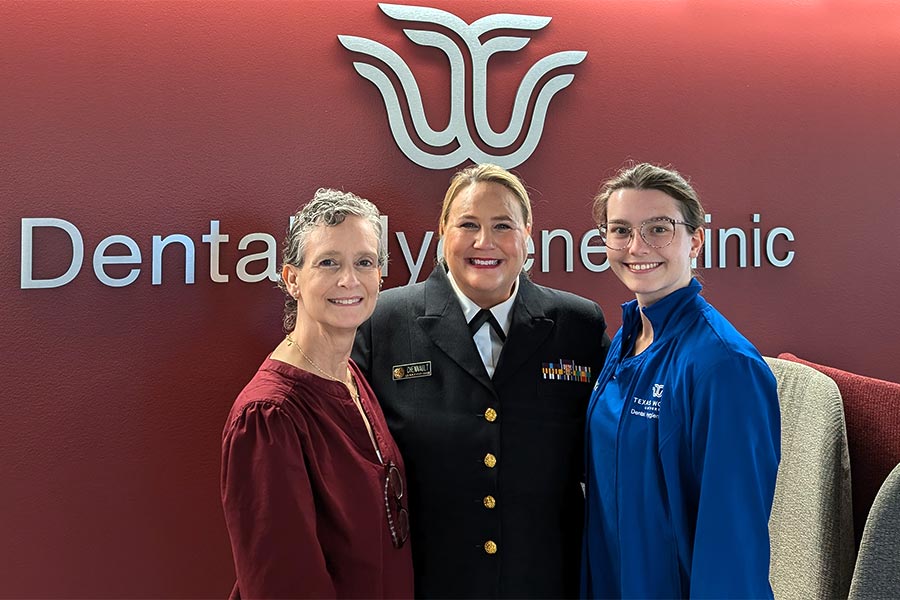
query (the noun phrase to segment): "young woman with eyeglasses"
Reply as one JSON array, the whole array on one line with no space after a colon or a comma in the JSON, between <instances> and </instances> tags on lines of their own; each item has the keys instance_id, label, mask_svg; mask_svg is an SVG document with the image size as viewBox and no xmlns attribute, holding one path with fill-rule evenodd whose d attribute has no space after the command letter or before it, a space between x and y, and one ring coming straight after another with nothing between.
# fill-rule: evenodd
<instances>
[{"instance_id":1,"label":"young woman with eyeglasses","mask_svg":"<svg viewBox=\"0 0 900 600\"><path fill-rule=\"evenodd\" d=\"M284 325L288 334L265 361L235 401L224 429L222 463L222 498L237 578L231 598L409 598L414 595L404 465L372 390L349 356L358 326L372 314L380 286L381 270L386 261L378 209L371 203L347 192L323 189L295 215L285 246L281 286L287 295Z\"/></svg>"},{"instance_id":2,"label":"young woman with eyeglasses","mask_svg":"<svg viewBox=\"0 0 900 600\"><path fill-rule=\"evenodd\" d=\"M700 295L701 285L692 275L692 259L697 257L704 242L704 211L692 186L675 171L644 163L625 168L604 183L594 203L594 213L613 273L635 294L635 300L623 305L623 325L614 338L588 407L586 430L587 494L581 595L593 598L773 597L768 579L770 554L768 527L780 454L780 416L775 379L756 348Z\"/></svg>"}]
</instances>

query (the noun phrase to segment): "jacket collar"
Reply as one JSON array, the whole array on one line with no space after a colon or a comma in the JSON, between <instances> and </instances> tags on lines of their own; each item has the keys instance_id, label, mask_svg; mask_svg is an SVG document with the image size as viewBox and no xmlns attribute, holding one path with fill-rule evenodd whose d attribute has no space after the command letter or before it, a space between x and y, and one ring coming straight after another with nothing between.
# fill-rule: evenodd
<instances>
[{"instance_id":1,"label":"jacket collar","mask_svg":"<svg viewBox=\"0 0 900 600\"><path fill-rule=\"evenodd\" d=\"M517 296L513 306L511 325L492 380L488 376L468 329L464 315L446 273L446 267L440 263L424 283L424 315L417 317L417 323L433 342L455 362L491 391L495 388L516 375L519 368L538 348L548 336L553 327L554 321L547 317L537 288L524 273L519 275Z\"/></svg>"},{"instance_id":2,"label":"jacket collar","mask_svg":"<svg viewBox=\"0 0 900 600\"><path fill-rule=\"evenodd\" d=\"M653 328L654 336L654 341L665 338L678 335L689 323L693 311L684 310L690 305L694 305L699 308L706 305L706 300L699 295L703 286L693 277L688 285L673 292L649 306L644 308L643 312L649 319ZM623 313L623 334L631 335L636 331L640 320L639 307L635 299L622 305Z\"/></svg>"},{"instance_id":3,"label":"jacket collar","mask_svg":"<svg viewBox=\"0 0 900 600\"><path fill-rule=\"evenodd\" d=\"M494 306L489 309L492 314L495 318L503 331L504 335L508 334L512 320L512 312L518 293L519 284L517 279L510 298ZM459 302L467 323L473 319L480 311L481 307L464 294L450 272L446 270L446 276Z\"/></svg>"}]
</instances>

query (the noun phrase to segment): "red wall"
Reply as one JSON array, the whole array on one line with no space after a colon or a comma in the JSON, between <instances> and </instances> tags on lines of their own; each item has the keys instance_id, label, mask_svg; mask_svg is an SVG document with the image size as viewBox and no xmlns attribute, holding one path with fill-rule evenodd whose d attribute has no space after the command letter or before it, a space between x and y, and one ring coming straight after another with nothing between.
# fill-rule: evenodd
<instances>
[{"instance_id":1,"label":"red wall","mask_svg":"<svg viewBox=\"0 0 900 600\"><path fill-rule=\"evenodd\" d=\"M410 278L395 232L404 232L416 255L426 230L434 230L443 192L453 170L429 171L407 160L392 139L380 94L351 67L360 57L339 45L337 34L357 35L381 41L401 54L419 78L429 119L439 128L449 113L447 64L436 50L412 45L395 22L369 2L0 2L0 259L0 333L3 350L0 456L0 568L7 597L222 597L234 577L217 493L220 431L233 398L280 336L281 295L271 282L247 283L236 277L237 262L264 246L237 249L242 236L270 232L280 241L290 213L319 186L342 187L374 200L390 218L392 260L387 286L403 284ZM788 350L810 360L897 382L898 269L900 166L900 70L900 5L876 1L592 0L495 2L435 0L431 3L470 22L491 13L510 12L554 17L523 51L491 59L489 111L495 130L504 127L518 82L531 63L554 51L587 50L585 62L565 70L576 78L552 100L538 150L516 169L535 195L535 230L568 229L577 240L591 227L589 204L598 183L629 158L672 164L693 178L713 218L712 227L793 231L794 242L779 237L774 254L795 253L790 264L740 268L732 251L725 268L702 269L707 296L769 356ZM77 226L86 248L82 269L66 286L22 290L23 218L62 218ZM553 240L548 273L534 268L533 279L595 298L618 327L618 305L629 295L610 272L589 273L575 251L573 273L566 272L561 240ZM110 288L93 275L93 249L108 235L128 235L141 250L141 264L106 267L114 278L141 269L131 285ZM59 277L71 263L72 245L61 229L39 228L29 252L35 278ZM161 285L152 285L152 237L179 233L195 243L195 284L185 284L184 252L172 245L163 253ZM211 280L209 232L212 219L230 239L220 244L222 283Z\"/></svg>"}]
</instances>

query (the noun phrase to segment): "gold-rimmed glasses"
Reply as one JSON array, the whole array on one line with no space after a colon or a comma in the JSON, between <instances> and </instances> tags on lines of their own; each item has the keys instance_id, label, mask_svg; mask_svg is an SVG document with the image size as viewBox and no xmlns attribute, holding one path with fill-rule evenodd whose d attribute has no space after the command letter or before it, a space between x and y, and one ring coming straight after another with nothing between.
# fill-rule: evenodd
<instances>
[{"instance_id":1,"label":"gold-rimmed glasses","mask_svg":"<svg viewBox=\"0 0 900 600\"><path fill-rule=\"evenodd\" d=\"M676 225L692 226L688 223L668 217L658 217L642 222L637 228L642 239L647 245L657 249L667 247L674 241ZM627 223L612 222L598 223L600 237L606 247L612 250L625 250L633 240L635 228Z\"/></svg>"}]
</instances>

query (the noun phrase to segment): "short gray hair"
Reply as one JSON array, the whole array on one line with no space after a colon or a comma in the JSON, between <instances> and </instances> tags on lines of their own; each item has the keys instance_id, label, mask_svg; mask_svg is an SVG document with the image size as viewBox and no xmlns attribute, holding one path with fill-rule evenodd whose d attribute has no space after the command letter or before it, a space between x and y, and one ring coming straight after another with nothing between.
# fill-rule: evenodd
<instances>
[{"instance_id":1,"label":"short gray hair","mask_svg":"<svg viewBox=\"0 0 900 600\"><path fill-rule=\"evenodd\" d=\"M291 265L299 268L303 267L309 237L313 230L323 225L330 227L336 226L343 222L347 216L356 216L364 219L371 225L378 243L377 258L379 268L384 268L388 261L387 248L383 245L381 215L377 207L371 202L352 193L328 188L320 188L315 192L314 197L294 214L285 239L281 265ZM284 327L287 332L293 330L296 324L297 301L288 291L283 279L279 279L278 285L287 295L284 312Z\"/></svg>"}]
</instances>

